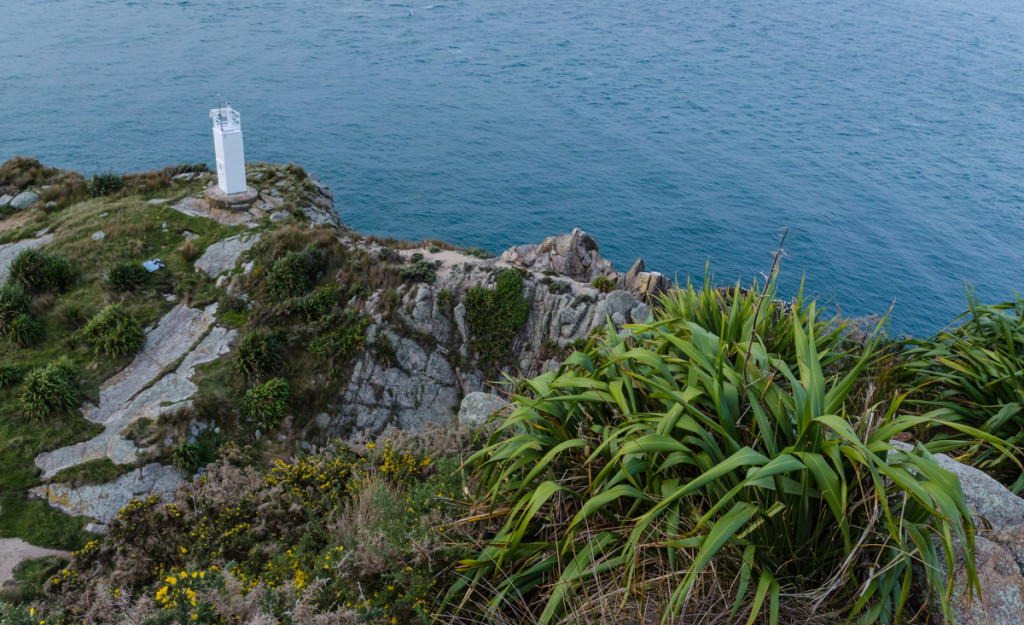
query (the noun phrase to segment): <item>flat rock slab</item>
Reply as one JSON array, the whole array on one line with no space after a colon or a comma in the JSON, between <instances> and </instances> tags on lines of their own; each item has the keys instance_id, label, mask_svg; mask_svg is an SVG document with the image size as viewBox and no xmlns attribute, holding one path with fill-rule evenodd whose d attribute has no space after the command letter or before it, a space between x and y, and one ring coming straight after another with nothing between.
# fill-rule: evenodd
<instances>
[{"instance_id":1,"label":"flat rock slab","mask_svg":"<svg viewBox=\"0 0 1024 625\"><path fill-rule=\"evenodd\" d=\"M0 586L13 578L13 571L23 561L52 555L66 557L70 556L69 552L44 548L31 545L18 538L10 538L8 539L0 539Z\"/></svg>"},{"instance_id":2,"label":"flat rock slab","mask_svg":"<svg viewBox=\"0 0 1024 625\"><path fill-rule=\"evenodd\" d=\"M185 477L176 467L154 463L132 471L107 484L82 486L78 488L72 488L66 484L51 484L33 488L32 492L41 497L53 506L71 515L84 515L105 524L114 520L122 508L133 499L158 494L169 500Z\"/></svg>"},{"instance_id":3,"label":"flat rock slab","mask_svg":"<svg viewBox=\"0 0 1024 625\"><path fill-rule=\"evenodd\" d=\"M259 234L253 235L237 235L210 245L202 257L195 261L195 267L204 272L211 278L215 278L225 272L233 269L242 253L252 248L261 238Z\"/></svg>"},{"instance_id":4,"label":"flat rock slab","mask_svg":"<svg viewBox=\"0 0 1024 625\"><path fill-rule=\"evenodd\" d=\"M204 198L199 198L188 196L171 206L171 208L190 216L209 218L226 225L243 225L256 226L259 215L254 215L247 211L233 211L211 206L211 202Z\"/></svg>"},{"instance_id":5,"label":"flat rock slab","mask_svg":"<svg viewBox=\"0 0 1024 625\"><path fill-rule=\"evenodd\" d=\"M189 380L197 365L214 360L229 349L238 333L217 327L211 329L217 305L212 303L204 311L177 305L147 335L143 349L131 364L101 386L99 406L86 405L82 411L86 418L105 426L104 431L92 439L40 454L34 461L42 471L42 479L49 479L59 471L85 462L106 457L119 465L134 462L138 456L135 444L121 437L121 433L138 419L145 417L156 420L162 415L176 409L195 394L196 386ZM157 379L166 368L181 360L176 370Z\"/></svg>"},{"instance_id":6,"label":"flat rock slab","mask_svg":"<svg viewBox=\"0 0 1024 625\"><path fill-rule=\"evenodd\" d=\"M49 243L52 239L54 235L50 234L34 239L27 239L4 245L0 245L0 285L8 278L11 263L18 254L27 249L37 249Z\"/></svg>"}]
</instances>

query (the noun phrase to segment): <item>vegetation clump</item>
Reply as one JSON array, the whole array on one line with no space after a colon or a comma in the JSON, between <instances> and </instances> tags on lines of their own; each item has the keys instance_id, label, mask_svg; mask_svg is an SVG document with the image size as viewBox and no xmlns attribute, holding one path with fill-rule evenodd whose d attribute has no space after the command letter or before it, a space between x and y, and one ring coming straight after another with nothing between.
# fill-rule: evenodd
<instances>
[{"instance_id":1,"label":"vegetation clump","mask_svg":"<svg viewBox=\"0 0 1024 625\"><path fill-rule=\"evenodd\" d=\"M409 266L402 269L400 274L403 281L413 283L424 283L431 284L436 281L436 272L434 264L421 258L416 260Z\"/></svg>"},{"instance_id":2,"label":"vegetation clump","mask_svg":"<svg viewBox=\"0 0 1024 625\"><path fill-rule=\"evenodd\" d=\"M490 373L494 373L499 365L507 360L510 355L513 340L525 321L530 303L522 298L522 274L514 269L504 269L497 274L495 289L491 290L484 287L476 287L468 291L465 298L466 319L470 332L470 343L477 354L481 364Z\"/></svg>"},{"instance_id":3,"label":"vegetation clump","mask_svg":"<svg viewBox=\"0 0 1024 625\"><path fill-rule=\"evenodd\" d=\"M469 447L466 433L438 431L418 436L397 434L371 442L337 443L320 452L274 464L266 469L221 462L209 468L204 476L184 485L184 496L171 504L154 496L131 502L108 526L107 534L73 553L70 564L53 574L47 586L45 604L37 604L34 622L79 622L87 618L98 625L114 624L129 613L140 623L195 623L205 625L235 621L295 625L317 622L386 624L428 622L443 609L440 592L457 576L450 564L471 553L454 543L458 535L450 532L459 511L451 502L461 496L465 483L458 469L460 451Z\"/></svg>"},{"instance_id":4,"label":"vegetation clump","mask_svg":"<svg viewBox=\"0 0 1024 625\"><path fill-rule=\"evenodd\" d=\"M87 186L89 194L93 197L100 197L112 195L121 190L125 185L125 181L123 176L110 172L99 172L94 174L88 182Z\"/></svg>"},{"instance_id":5,"label":"vegetation clump","mask_svg":"<svg viewBox=\"0 0 1024 625\"><path fill-rule=\"evenodd\" d=\"M1017 495L1024 491L1024 373L1024 298L1019 297L1013 302L983 307L972 292L968 291L968 310L954 321L949 328L928 339L910 339L898 366L901 379L913 388L907 403L923 410L928 418L948 420L975 428L1004 440L1018 451L1013 455L1008 455L955 429L934 432L929 448L939 451L956 450L959 458L988 472L1002 481Z\"/></svg>"},{"instance_id":6,"label":"vegetation clump","mask_svg":"<svg viewBox=\"0 0 1024 625\"><path fill-rule=\"evenodd\" d=\"M58 254L43 252L37 249L26 249L19 253L11 262L8 278L8 284L20 284L27 292L32 293L52 292L57 293L65 291L74 283L75 273L70 261L65 257Z\"/></svg>"},{"instance_id":7,"label":"vegetation clump","mask_svg":"<svg viewBox=\"0 0 1024 625\"><path fill-rule=\"evenodd\" d=\"M250 389L242 398L239 406L242 417L252 426L267 431L274 429L286 416L288 404L291 397L291 389L289 383L284 378L273 378Z\"/></svg>"},{"instance_id":8,"label":"vegetation clump","mask_svg":"<svg viewBox=\"0 0 1024 625\"><path fill-rule=\"evenodd\" d=\"M89 345L93 346L98 353L115 358L134 354L139 351L144 343L145 335L140 324L118 304L110 304L102 310L89 321L82 333L83 338Z\"/></svg>"},{"instance_id":9,"label":"vegetation clump","mask_svg":"<svg viewBox=\"0 0 1024 625\"><path fill-rule=\"evenodd\" d=\"M148 273L144 267L139 263L135 261L127 259L122 259L113 263L108 269L104 276L105 283L111 288L122 292L135 290L142 286L147 280Z\"/></svg>"},{"instance_id":10,"label":"vegetation clump","mask_svg":"<svg viewBox=\"0 0 1024 625\"><path fill-rule=\"evenodd\" d=\"M79 392L74 367L66 360L62 359L32 370L26 375L19 401L19 407L22 418L31 421L42 421L61 414L70 412L79 406Z\"/></svg>"},{"instance_id":11,"label":"vegetation clump","mask_svg":"<svg viewBox=\"0 0 1024 625\"><path fill-rule=\"evenodd\" d=\"M784 617L819 613L844 622L903 622L914 560L921 561L944 614L950 615L949 591L937 571L953 553L954 541L966 545L968 587L979 590L973 567L974 524L955 476L940 468L924 446L904 452L888 444L893 435L919 428L950 427L976 437L984 434L949 421L899 414L900 395L881 405L865 405L853 393L859 377L877 359L878 339L848 346L841 326L798 299L789 313L773 303L774 289L721 291L707 286L699 295L691 288L665 297L653 323L636 325L633 336L621 339L611 326L582 351L573 352L559 369L528 381L514 413L502 422L487 446L468 460L480 484L481 519L503 510L501 528L462 568L466 576L449 594L449 601L473 600L487 612L510 615L525 607L541 624L559 622L598 593L612 592L615 605L645 606L654 596L655 620L728 618L777 623Z\"/></svg>"},{"instance_id":12,"label":"vegetation clump","mask_svg":"<svg viewBox=\"0 0 1024 625\"><path fill-rule=\"evenodd\" d=\"M325 268L325 260L324 251L311 243L307 248L301 251L290 251L274 262L268 273L266 280L266 288L276 300L281 300L304 295L312 289L320 272Z\"/></svg>"},{"instance_id":13,"label":"vegetation clump","mask_svg":"<svg viewBox=\"0 0 1024 625\"><path fill-rule=\"evenodd\" d=\"M616 285L615 281L602 274L595 277L591 283L592 286L602 293L608 293L616 289Z\"/></svg>"},{"instance_id":14,"label":"vegetation clump","mask_svg":"<svg viewBox=\"0 0 1024 625\"><path fill-rule=\"evenodd\" d=\"M281 361L281 344L277 337L272 333L262 328L255 328L246 334L239 342L235 350L233 362L235 369L241 373L249 382L259 382L274 374L279 368Z\"/></svg>"}]
</instances>

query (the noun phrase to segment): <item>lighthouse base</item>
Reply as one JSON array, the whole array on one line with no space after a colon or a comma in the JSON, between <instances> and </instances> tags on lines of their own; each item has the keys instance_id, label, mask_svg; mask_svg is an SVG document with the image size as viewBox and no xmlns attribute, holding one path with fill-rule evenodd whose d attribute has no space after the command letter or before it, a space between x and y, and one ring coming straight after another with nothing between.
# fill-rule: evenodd
<instances>
[{"instance_id":1,"label":"lighthouse base","mask_svg":"<svg viewBox=\"0 0 1024 625\"><path fill-rule=\"evenodd\" d=\"M204 193L211 204L211 209L214 208L235 212L243 212L249 210L258 197L258 191L250 186L246 186L246 191L242 193L227 194L222 191L219 186L214 185L206 189Z\"/></svg>"}]
</instances>

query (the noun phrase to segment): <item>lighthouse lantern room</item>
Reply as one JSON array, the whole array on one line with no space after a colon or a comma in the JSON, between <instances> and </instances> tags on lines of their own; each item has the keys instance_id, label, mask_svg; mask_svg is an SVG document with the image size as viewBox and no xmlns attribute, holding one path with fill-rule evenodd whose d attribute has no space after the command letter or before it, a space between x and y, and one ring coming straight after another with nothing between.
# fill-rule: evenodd
<instances>
[{"instance_id":1,"label":"lighthouse lantern room","mask_svg":"<svg viewBox=\"0 0 1024 625\"><path fill-rule=\"evenodd\" d=\"M214 140L218 181L218 187L224 194L231 195L247 192L245 165L243 146L243 140L239 113L230 107L230 103L225 103L225 106L210 110L210 116L213 122L213 134Z\"/></svg>"}]
</instances>

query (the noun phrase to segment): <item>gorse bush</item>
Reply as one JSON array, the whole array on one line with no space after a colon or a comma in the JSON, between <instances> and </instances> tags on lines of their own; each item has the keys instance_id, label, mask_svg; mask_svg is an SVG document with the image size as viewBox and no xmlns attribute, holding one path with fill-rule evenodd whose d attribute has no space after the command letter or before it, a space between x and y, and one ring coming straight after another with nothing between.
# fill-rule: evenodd
<instances>
[{"instance_id":1,"label":"gorse bush","mask_svg":"<svg viewBox=\"0 0 1024 625\"><path fill-rule=\"evenodd\" d=\"M62 292L73 286L75 273L69 260L61 255L43 252L36 249L28 249L19 253L12 261L8 278L8 282L21 284L27 292L39 293L44 292Z\"/></svg>"},{"instance_id":2,"label":"gorse bush","mask_svg":"<svg viewBox=\"0 0 1024 625\"><path fill-rule=\"evenodd\" d=\"M968 462L997 477L1019 495L1024 489L1024 473L1021 468L1024 458L1024 389L1024 298L992 306L981 306L972 291L968 290L968 310L953 322L954 327L927 339L905 341L908 348L898 368L902 379L913 388L907 403L926 411L926 417L953 421L973 427L1004 440L1017 449L1016 456L1009 456L991 445L972 439L955 430L935 432L928 447L938 450L958 450L961 461Z\"/></svg>"},{"instance_id":3,"label":"gorse bush","mask_svg":"<svg viewBox=\"0 0 1024 625\"><path fill-rule=\"evenodd\" d=\"M455 521L457 509L444 503L461 494L464 483L456 456L469 437L438 434L437 445L425 450L404 434L392 439L363 444L344 443L263 469L217 463L198 479L184 483L182 496L171 504L154 496L129 503L109 525L107 533L74 554L69 565L52 577L46 602L36 605L35 621L112 625L125 622L137 601L149 609L145 617L133 616L133 622L155 625L175 623L221 624L234 622L303 625L311 623L425 623L440 608L439 591L455 576L449 564L468 553L436 530Z\"/></svg>"},{"instance_id":4,"label":"gorse bush","mask_svg":"<svg viewBox=\"0 0 1024 625\"><path fill-rule=\"evenodd\" d=\"M486 372L493 375L499 365L508 359L511 352L512 342L525 321L530 305L522 296L522 276L516 269L504 269L498 273L494 290L483 287L476 287L468 291L465 298L466 319L470 332L470 342Z\"/></svg>"},{"instance_id":5,"label":"gorse bush","mask_svg":"<svg viewBox=\"0 0 1024 625\"><path fill-rule=\"evenodd\" d=\"M283 420L287 412L287 408L291 395L290 384L284 378L275 378L256 386L245 393L240 402L240 411L243 418L251 425L266 431L273 429Z\"/></svg>"},{"instance_id":6,"label":"gorse bush","mask_svg":"<svg viewBox=\"0 0 1024 625\"><path fill-rule=\"evenodd\" d=\"M67 360L61 360L31 371L25 377L23 389L19 397L19 409L23 418L27 420L40 421L75 409L79 404L79 392L74 368Z\"/></svg>"},{"instance_id":7,"label":"gorse bush","mask_svg":"<svg viewBox=\"0 0 1024 625\"><path fill-rule=\"evenodd\" d=\"M90 320L82 332L82 336L87 343L95 348L98 353L113 357L119 357L134 354L144 345L145 335L141 325L118 304L111 304L106 307Z\"/></svg>"},{"instance_id":8,"label":"gorse bush","mask_svg":"<svg viewBox=\"0 0 1024 625\"><path fill-rule=\"evenodd\" d=\"M273 333L261 328L256 328L247 333L239 342L234 355L233 364L235 369L243 375L251 382L256 382L266 379L279 369L281 361L281 343Z\"/></svg>"},{"instance_id":9,"label":"gorse bush","mask_svg":"<svg viewBox=\"0 0 1024 625\"><path fill-rule=\"evenodd\" d=\"M108 269L104 276L104 280L107 285L112 288L119 291L131 291L139 288L145 283L148 277L148 273L144 267L139 263L135 261L127 259L123 259L114 262Z\"/></svg>"},{"instance_id":10,"label":"gorse bush","mask_svg":"<svg viewBox=\"0 0 1024 625\"><path fill-rule=\"evenodd\" d=\"M453 587L449 600L469 598L489 612L508 612L520 601L539 623L556 623L600 592L610 592L616 606L657 596L661 620L670 622L685 612L688 619L723 619L749 613L740 621L780 623L780 615L830 614L831 622L902 623L914 563L920 561L948 619L951 607L938 564L952 557L954 541L965 544L968 588L979 589L973 561L974 525L956 477L939 467L923 446L904 453L888 444L893 435L919 427L954 427L973 436L985 435L958 424L898 414L898 396L882 411L847 412L851 390L875 356L876 339L850 354L836 325L798 298L789 311L773 302L772 284L763 291L685 290L665 297L653 323L633 326L634 336L620 339L612 327L556 370L525 382L528 394L515 397L518 408L501 424L486 447L467 460L480 482L480 519L503 518L501 528L462 569L467 579ZM843 362L841 372L825 374Z\"/></svg>"}]
</instances>

